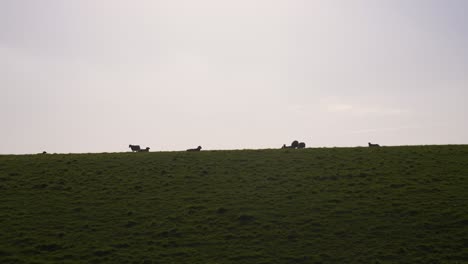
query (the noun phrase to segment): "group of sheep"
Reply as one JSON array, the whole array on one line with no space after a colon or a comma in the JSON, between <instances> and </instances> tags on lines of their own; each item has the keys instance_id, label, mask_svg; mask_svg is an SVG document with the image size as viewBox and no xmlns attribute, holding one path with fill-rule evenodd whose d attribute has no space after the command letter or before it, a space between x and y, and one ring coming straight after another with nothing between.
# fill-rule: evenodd
<instances>
[{"instance_id":1,"label":"group of sheep","mask_svg":"<svg viewBox=\"0 0 468 264\"><path fill-rule=\"evenodd\" d=\"M285 144L283 144L282 149L303 149L307 146L306 145L304 142L300 142L296 140L295 140L290 144L292 145L288 146ZM129 145L129 149L130 148L132 152L149 152L150 148L148 147L147 147L143 149L138 145ZM185 151L192 152L196 152L201 151L202 147L200 146L196 147L198 148L188 149ZM371 147L380 147L380 145L378 144L373 144L369 142L368 141L368 146ZM41 153L43 154L47 154L46 150Z\"/></svg>"},{"instance_id":2,"label":"group of sheep","mask_svg":"<svg viewBox=\"0 0 468 264\"><path fill-rule=\"evenodd\" d=\"M282 149L303 149L307 146L306 145L304 142L300 142L296 140L295 140L290 144L292 145L288 146L285 144L283 144ZM129 149L130 148L132 152L149 152L150 148L148 147L144 148L146 149L141 149L139 145L129 145ZM185 150L189 152L194 152L201 151L202 147L200 146L196 147L198 148L189 149ZM373 144L369 142L368 145L370 147L380 147L380 145L378 144Z\"/></svg>"},{"instance_id":3,"label":"group of sheep","mask_svg":"<svg viewBox=\"0 0 468 264\"><path fill-rule=\"evenodd\" d=\"M303 142L299 142L296 140L292 142L290 146L286 146L286 144L283 144L282 149L286 149L290 148L295 149L302 149L306 147L306 144ZM371 147L380 147L380 145L378 144L373 144L369 142L368 141L368 146Z\"/></svg>"},{"instance_id":4,"label":"group of sheep","mask_svg":"<svg viewBox=\"0 0 468 264\"><path fill-rule=\"evenodd\" d=\"M302 149L306 147L306 144L303 142L299 142L296 140L291 143L291 146L286 146L286 144L283 144L282 149L292 148L293 149Z\"/></svg>"},{"instance_id":5,"label":"group of sheep","mask_svg":"<svg viewBox=\"0 0 468 264\"><path fill-rule=\"evenodd\" d=\"M130 143L129 148L130 148L132 152L149 152L150 148L148 147L144 148L146 149L141 149L139 145L131 145ZM191 151L189 152L195 151L199 151L203 148L201 146L197 146L199 147L192 149L188 149L185 151Z\"/></svg>"},{"instance_id":6,"label":"group of sheep","mask_svg":"<svg viewBox=\"0 0 468 264\"><path fill-rule=\"evenodd\" d=\"M141 149L139 145L129 145L129 149L130 148L132 152L149 152L150 148L148 147L144 148L146 149Z\"/></svg>"}]
</instances>

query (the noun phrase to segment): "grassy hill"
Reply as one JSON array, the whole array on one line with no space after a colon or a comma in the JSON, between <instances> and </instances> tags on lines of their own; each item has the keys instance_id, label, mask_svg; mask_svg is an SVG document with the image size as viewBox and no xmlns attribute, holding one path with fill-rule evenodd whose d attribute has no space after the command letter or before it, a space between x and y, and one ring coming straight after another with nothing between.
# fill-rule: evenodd
<instances>
[{"instance_id":1,"label":"grassy hill","mask_svg":"<svg viewBox=\"0 0 468 264\"><path fill-rule=\"evenodd\" d=\"M332 148L293 150L263 150L131 153L0 156L0 263L308 263L468 263L468 146L416 146L411 147L353 148Z\"/></svg>"}]
</instances>

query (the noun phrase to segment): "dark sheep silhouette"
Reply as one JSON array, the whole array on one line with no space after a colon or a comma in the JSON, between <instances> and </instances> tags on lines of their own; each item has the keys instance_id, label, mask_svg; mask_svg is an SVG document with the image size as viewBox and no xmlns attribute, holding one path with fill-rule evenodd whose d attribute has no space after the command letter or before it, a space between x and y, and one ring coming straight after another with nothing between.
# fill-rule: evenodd
<instances>
[{"instance_id":1,"label":"dark sheep silhouette","mask_svg":"<svg viewBox=\"0 0 468 264\"><path fill-rule=\"evenodd\" d=\"M286 146L286 144L283 144L282 149L290 149L288 148L297 149L301 149L306 147L304 146L306 146L304 142L302 142L300 143L296 140L291 143L291 146Z\"/></svg>"},{"instance_id":2,"label":"dark sheep silhouette","mask_svg":"<svg viewBox=\"0 0 468 264\"><path fill-rule=\"evenodd\" d=\"M292 148L297 148L299 146L299 142L296 140L292 142L291 145Z\"/></svg>"},{"instance_id":3,"label":"dark sheep silhouette","mask_svg":"<svg viewBox=\"0 0 468 264\"><path fill-rule=\"evenodd\" d=\"M149 152L150 148L148 147L144 148L146 149L141 149L137 151L139 152Z\"/></svg>"},{"instance_id":4,"label":"dark sheep silhouette","mask_svg":"<svg viewBox=\"0 0 468 264\"><path fill-rule=\"evenodd\" d=\"M129 149L130 147L132 152L137 152L141 150L141 149L139 145L129 145Z\"/></svg>"},{"instance_id":5,"label":"dark sheep silhouette","mask_svg":"<svg viewBox=\"0 0 468 264\"><path fill-rule=\"evenodd\" d=\"M199 151L203 148L200 146L196 147L198 148L190 149L188 149L186 150L191 152L194 151Z\"/></svg>"},{"instance_id":6,"label":"dark sheep silhouette","mask_svg":"<svg viewBox=\"0 0 468 264\"><path fill-rule=\"evenodd\" d=\"M380 147L380 145L378 144L373 144L369 142L368 141L368 146L371 147Z\"/></svg>"}]
</instances>

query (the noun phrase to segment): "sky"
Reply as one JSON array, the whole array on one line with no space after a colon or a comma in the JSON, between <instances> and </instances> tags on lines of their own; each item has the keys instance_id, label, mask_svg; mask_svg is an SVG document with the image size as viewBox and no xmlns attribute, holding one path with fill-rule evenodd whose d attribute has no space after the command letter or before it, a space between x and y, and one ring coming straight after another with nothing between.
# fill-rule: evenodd
<instances>
[{"instance_id":1,"label":"sky","mask_svg":"<svg viewBox=\"0 0 468 264\"><path fill-rule=\"evenodd\" d=\"M173 151L202 146L205 150L278 148L295 140L303 141L310 147L335 147L366 146L368 142L390 145L468 144L468 47L468 0L299 0L88 0L73 1L53 0L0 0L0 154L113 152L129 151L128 144L137 144L155 151Z\"/></svg>"}]
</instances>

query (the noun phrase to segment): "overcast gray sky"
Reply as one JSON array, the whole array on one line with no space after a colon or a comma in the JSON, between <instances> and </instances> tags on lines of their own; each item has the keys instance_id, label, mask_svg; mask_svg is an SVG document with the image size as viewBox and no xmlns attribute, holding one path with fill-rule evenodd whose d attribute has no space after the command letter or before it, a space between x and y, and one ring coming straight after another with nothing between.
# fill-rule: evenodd
<instances>
[{"instance_id":1,"label":"overcast gray sky","mask_svg":"<svg viewBox=\"0 0 468 264\"><path fill-rule=\"evenodd\" d=\"M181 150L200 145L207 149L276 148L295 139L306 142L308 147L338 146L364 146L370 141L384 145L468 144L467 102L468 91L468 0L308 0L86 0L74 1L52 0L0 0L0 153L75 152L103 152L128 151L128 144L139 144L154 151Z\"/></svg>"}]
</instances>

